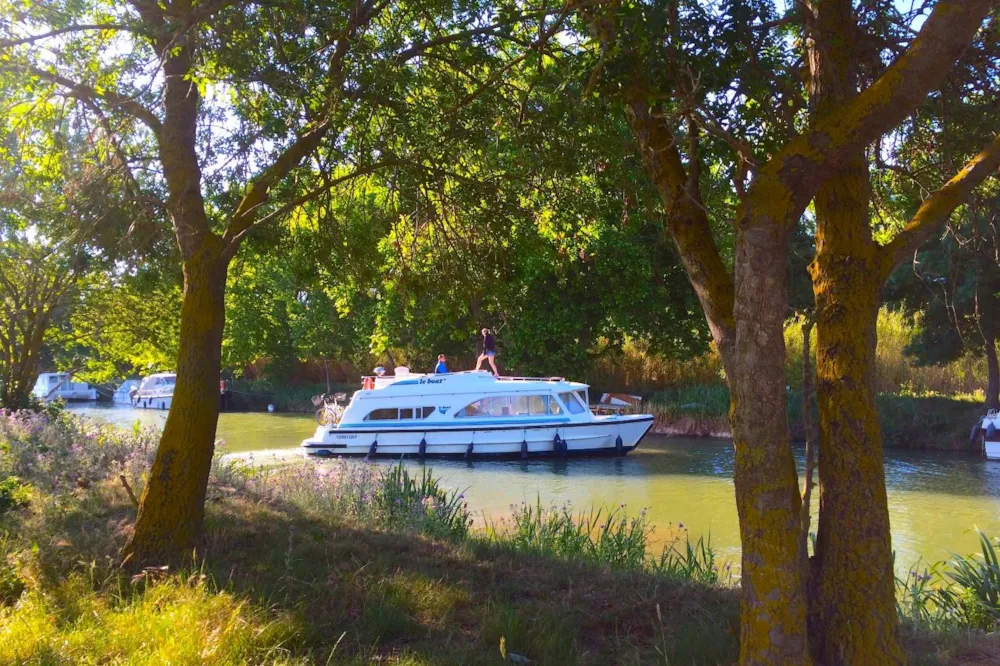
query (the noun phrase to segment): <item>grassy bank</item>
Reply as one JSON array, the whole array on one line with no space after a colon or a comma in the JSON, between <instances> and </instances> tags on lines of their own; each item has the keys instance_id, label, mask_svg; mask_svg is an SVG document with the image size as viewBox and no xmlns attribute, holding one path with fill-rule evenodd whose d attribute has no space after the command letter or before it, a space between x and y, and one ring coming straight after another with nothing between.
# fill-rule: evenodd
<instances>
[{"instance_id":1,"label":"grassy bank","mask_svg":"<svg viewBox=\"0 0 1000 666\"><path fill-rule=\"evenodd\" d=\"M129 577L116 568L117 553L129 533L135 510L119 477L140 493L154 438L146 431L123 432L63 416L1 414L0 419L0 464L9 489L0 491L0 664L170 663L175 664L496 664L500 663L577 664L732 664L737 655L738 583L716 564L710 546L683 536L656 556L648 552L649 527L642 513L628 517L624 508L579 514L568 507L514 506L506 519L475 531L462 495L440 489L429 472L415 479L403 469L348 463L261 469L235 463L213 468L207 505L208 537L201 559L185 571L152 569ZM988 664L997 643L972 628L989 625L1000 610L980 602L972 583L961 586L946 578L942 567L937 588L922 575L900 583L908 647L916 664ZM933 590L948 589L961 602L950 607Z\"/></svg>"},{"instance_id":2,"label":"grassy bank","mask_svg":"<svg viewBox=\"0 0 1000 666\"><path fill-rule=\"evenodd\" d=\"M884 445L888 447L969 451L978 451L978 443L970 442L970 430L985 411L981 401L974 396L954 397L879 394L877 401ZM685 436L715 436L726 437L730 435L728 418L729 398L728 388L720 383L706 386L685 387L653 394L646 407L657 417L655 431L662 434ZM799 439L803 438L801 391L791 388L788 397L788 417L793 436Z\"/></svg>"}]
</instances>

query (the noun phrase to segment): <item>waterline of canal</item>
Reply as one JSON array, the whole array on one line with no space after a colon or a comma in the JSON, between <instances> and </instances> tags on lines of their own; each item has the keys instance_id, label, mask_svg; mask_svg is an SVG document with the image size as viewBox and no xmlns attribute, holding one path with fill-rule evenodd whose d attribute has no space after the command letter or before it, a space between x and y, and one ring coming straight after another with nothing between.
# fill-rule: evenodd
<instances>
[{"instance_id":1,"label":"waterline of canal","mask_svg":"<svg viewBox=\"0 0 1000 666\"><path fill-rule=\"evenodd\" d=\"M428 463L446 486L464 491L471 509L482 519L495 520L510 513L510 505L524 502L562 505L567 502L582 510L595 506L625 506L634 515L644 508L651 523L659 527L654 535L669 540L681 524L693 537L710 535L712 545L727 559L739 553L739 532L732 484L733 452L729 440L652 437L644 439L639 449L623 458L486 461L433 460ZM919 561L929 563L978 550L977 528L992 536L1000 536L1000 463L961 453L887 450L885 463L891 521L897 565L903 569ZM223 413L220 417L218 434L230 452L257 452L258 459L266 460L274 450L284 457L316 429L310 414ZM72 405L72 412L129 427L135 422L161 428L167 413L118 407ZM796 450L801 468L802 450Z\"/></svg>"}]
</instances>

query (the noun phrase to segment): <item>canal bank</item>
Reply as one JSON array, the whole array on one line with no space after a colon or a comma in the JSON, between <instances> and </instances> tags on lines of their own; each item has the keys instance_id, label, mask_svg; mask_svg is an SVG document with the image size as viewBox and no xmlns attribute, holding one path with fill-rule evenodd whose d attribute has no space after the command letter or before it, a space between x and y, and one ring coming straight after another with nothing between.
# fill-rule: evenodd
<instances>
[{"instance_id":1,"label":"canal bank","mask_svg":"<svg viewBox=\"0 0 1000 666\"><path fill-rule=\"evenodd\" d=\"M980 400L935 396L913 396L883 393L876 397L884 447L889 448L979 453L981 445L969 437L972 428L986 412ZM653 394L642 408L656 417L653 433L670 436L731 438L728 416L729 402L728 388L721 385L682 388ZM802 393L791 389L788 394L788 419L793 439L804 440L802 421Z\"/></svg>"},{"instance_id":2,"label":"canal bank","mask_svg":"<svg viewBox=\"0 0 1000 666\"><path fill-rule=\"evenodd\" d=\"M729 439L648 436L636 451L623 458L597 459L485 461L435 460L428 463L446 486L465 493L476 520L480 524L509 515L512 505L539 500L545 505L569 503L578 509L625 504L628 512L636 515L645 508L649 522L657 528L653 541L660 544L680 529L696 537L705 535L723 558L735 558L739 550L739 536L732 481L733 452ZM885 460L893 543L901 569L920 561L932 562L977 549L976 526L988 534L1000 534L1000 462L991 462L966 453L888 449ZM286 458L316 427L311 415L252 413L221 413L217 432L227 452L253 453L256 462L274 462L271 450ZM147 410L73 405L70 411L125 427L135 423L160 428L167 415ZM795 446L796 457L802 466L802 447ZM420 463L408 460L407 465L417 467Z\"/></svg>"}]
</instances>

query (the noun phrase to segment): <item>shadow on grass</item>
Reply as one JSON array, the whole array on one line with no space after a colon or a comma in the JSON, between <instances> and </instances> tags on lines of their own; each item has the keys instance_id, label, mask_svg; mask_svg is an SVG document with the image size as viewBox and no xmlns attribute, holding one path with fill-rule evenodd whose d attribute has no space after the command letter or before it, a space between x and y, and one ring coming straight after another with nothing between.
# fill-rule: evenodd
<instances>
[{"instance_id":1,"label":"shadow on grass","mask_svg":"<svg viewBox=\"0 0 1000 666\"><path fill-rule=\"evenodd\" d=\"M218 584L263 606L288 610L298 615L306 629L300 644L323 662L336 645L338 655L365 660L405 657L415 663L499 663L501 637L508 653L517 653L542 664L671 663L716 664L736 661L738 600L733 590L669 582L646 575L611 572L592 567L508 553L476 542L453 543L405 533L374 531L317 519L286 505L266 505L228 497L210 504L206 567Z\"/></svg>"},{"instance_id":2,"label":"shadow on grass","mask_svg":"<svg viewBox=\"0 0 1000 666\"><path fill-rule=\"evenodd\" d=\"M5 663L49 663L169 661L173 663L362 664L503 664L499 645L538 664L732 664L738 656L738 591L670 581L645 574L610 571L592 566L514 553L474 540L455 543L403 532L386 532L307 513L294 506L256 501L212 487L207 512L207 538L202 563L191 571L135 584L115 570L116 553L126 539L134 511L119 488L99 487L70 500L40 499L31 508L0 519L0 548L9 564L29 551L31 564L18 567L16 585L0 601L0 630L6 638L0 654L19 657ZM995 654L980 638L966 635L947 636L906 631L908 649L918 664L989 664ZM4 624L24 624L20 636L9 633ZM0 592L5 589L6 569L0 577ZM52 637L31 643L31 635Z\"/></svg>"}]
</instances>

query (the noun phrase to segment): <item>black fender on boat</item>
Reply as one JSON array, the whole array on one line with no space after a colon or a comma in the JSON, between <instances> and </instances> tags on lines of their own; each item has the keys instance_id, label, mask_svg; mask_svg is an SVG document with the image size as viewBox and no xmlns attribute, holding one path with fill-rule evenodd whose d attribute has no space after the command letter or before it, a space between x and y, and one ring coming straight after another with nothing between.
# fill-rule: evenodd
<instances>
[{"instance_id":1,"label":"black fender on boat","mask_svg":"<svg viewBox=\"0 0 1000 666\"><path fill-rule=\"evenodd\" d=\"M377 454L377 445L378 447L377 436L371 445L368 452L367 457L372 458Z\"/></svg>"},{"instance_id":2,"label":"black fender on boat","mask_svg":"<svg viewBox=\"0 0 1000 666\"><path fill-rule=\"evenodd\" d=\"M418 454L421 459L425 458L426 454L426 448L427 446L425 438L422 438L419 445L419 452Z\"/></svg>"},{"instance_id":3,"label":"black fender on boat","mask_svg":"<svg viewBox=\"0 0 1000 666\"><path fill-rule=\"evenodd\" d=\"M528 455L528 447L526 438L522 440L520 454L521 459L527 459Z\"/></svg>"}]
</instances>

